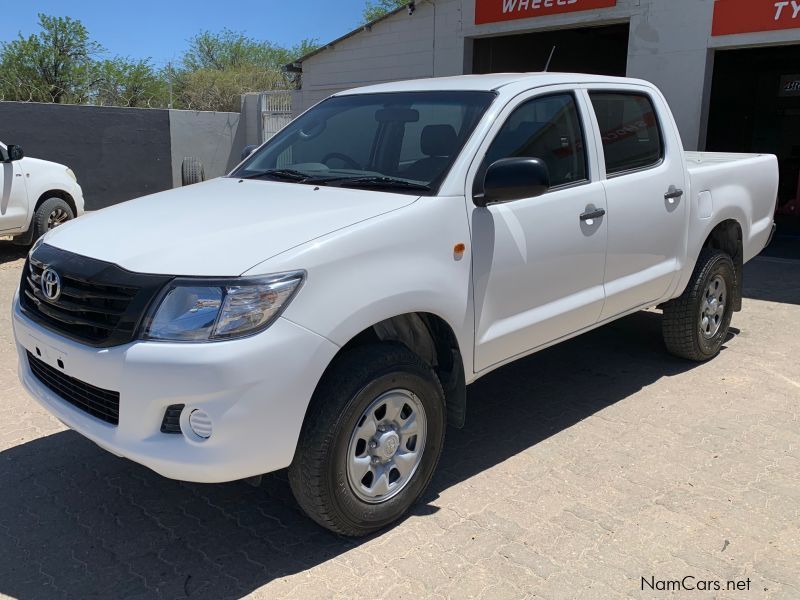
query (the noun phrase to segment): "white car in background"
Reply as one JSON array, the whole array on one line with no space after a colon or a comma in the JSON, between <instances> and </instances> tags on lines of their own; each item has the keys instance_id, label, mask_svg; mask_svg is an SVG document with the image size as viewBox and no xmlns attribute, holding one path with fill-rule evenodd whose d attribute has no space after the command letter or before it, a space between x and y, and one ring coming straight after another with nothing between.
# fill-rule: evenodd
<instances>
[{"instance_id":1,"label":"white car in background","mask_svg":"<svg viewBox=\"0 0 800 600\"><path fill-rule=\"evenodd\" d=\"M26 157L20 147L12 144L7 146L0 141L0 237L13 236L16 243L29 244L54 227L83 214L84 202L81 189L73 172L67 167L57 163Z\"/></svg>"}]
</instances>

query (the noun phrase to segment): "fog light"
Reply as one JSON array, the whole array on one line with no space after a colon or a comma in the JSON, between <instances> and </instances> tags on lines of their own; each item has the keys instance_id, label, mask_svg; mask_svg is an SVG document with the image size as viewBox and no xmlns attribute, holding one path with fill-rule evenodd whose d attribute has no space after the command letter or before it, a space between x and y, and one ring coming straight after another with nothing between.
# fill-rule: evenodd
<instances>
[{"instance_id":1,"label":"fog light","mask_svg":"<svg viewBox=\"0 0 800 600\"><path fill-rule=\"evenodd\" d=\"M189 424L192 431L199 437L206 439L210 437L212 433L212 421L208 414L198 408L191 411L189 418Z\"/></svg>"}]
</instances>

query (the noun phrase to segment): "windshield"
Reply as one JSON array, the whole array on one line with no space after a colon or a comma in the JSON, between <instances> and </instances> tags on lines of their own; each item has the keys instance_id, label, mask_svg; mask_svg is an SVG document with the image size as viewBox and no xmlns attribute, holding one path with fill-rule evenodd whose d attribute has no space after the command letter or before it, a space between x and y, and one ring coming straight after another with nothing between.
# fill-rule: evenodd
<instances>
[{"instance_id":1,"label":"windshield","mask_svg":"<svg viewBox=\"0 0 800 600\"><path fill-rule=\"evenodd\" d=\"M345 187L375 188L420 195L435 194L472 131L495 96L493 92L451 91L435 91L345 95L329 98L294 120L259 149L230 175L234 177L288 181L301 184L330 185Z\"/></svg>"}]
</instances>

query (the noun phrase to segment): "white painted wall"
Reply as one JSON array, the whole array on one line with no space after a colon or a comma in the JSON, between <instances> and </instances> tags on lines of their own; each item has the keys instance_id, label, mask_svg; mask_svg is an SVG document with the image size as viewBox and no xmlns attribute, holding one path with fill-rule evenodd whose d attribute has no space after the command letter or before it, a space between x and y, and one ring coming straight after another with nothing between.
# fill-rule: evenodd
<instances>
[{"instance_id":1,"label":"white painted wall","mask_svg":"<svg viewBox=\"0 0 800 600\"><path fill-rule=\"evenodd\" d=\"M459 74L463 73L463 38L460 34L461 26L461 0L437 0L436 4L426 1L420 2L411 16L405 10L379 22L370 28L342 41L305 61L303 67L301 92L296 98L296 114L337 91L381 82Z\"/></svg>"},{"instance_id":2,"label":"white painted wall","mask_svg":"<svg viewBox=\"0 0 800 600\"><path fill-rule=\"evenodd\" d=\"M713 0L618 0L617 7L482 25L474 25L474 0L421 0L412 16L403 11L376 24L371 31L363 31L310 58L303 63L302 89L296 98L296 113L339 90L392 80L461 74L471 71L471 40L478 37L527 33L543 30L630 22L630 31L627 70L629 76L649 80L661 88L671 105L687 149L693 150L703 146L713 64L713 49L770 44L800 43L800 29L711 38Z\"/></svg>"}]
</instances>

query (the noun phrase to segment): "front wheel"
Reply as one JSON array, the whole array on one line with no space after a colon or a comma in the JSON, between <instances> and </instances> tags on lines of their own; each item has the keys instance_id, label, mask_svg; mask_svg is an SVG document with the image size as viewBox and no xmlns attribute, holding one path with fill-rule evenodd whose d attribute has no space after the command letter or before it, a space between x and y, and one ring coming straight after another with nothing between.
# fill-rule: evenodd
<instances>
[{"instance_id":1,"label":"front wheel","mask_svg":"<svg viewBox=\"0 0 800 600\"><path fill-rule=\"evenodd\" d=\"M34 236L32 241L34 241L43 235L48 231L74 218L74 213L72 209L66 201L57 197L53 197L44 201L35 212L32 225L34 229Z\"/></svg>"},{"instance_id":2,"label":"front wheel","mask_svg":"<svg viewBox=\"0 0 800 600\"><path fill-rule=\"evenodd\" d=\"M701 253L687 288L681 296L665 304L662 325L664 340L669 352L679 357L696 361L707 361L718 354L728 334L733 310L732 298L736 283L736 278L734 265L729 255L719 250L704 249Z\"/></svg>"},{"instance_id":3,"label":"front wheel","mask_svg":"<svg viewBox=\"0 0 800 600\"><path fill-rule=\"evenodd\" d=\"M400 518L417 500L429 484L442 451L446 422L444 396L440 383L430 366L401 344L383 343L357 348L340 358L326 373L312 399L293 462L289 469L289 480L296 499L307 515L321 525L337 533L350 536L362 536L382 528Z\"/></svg>"}]
</instances>

